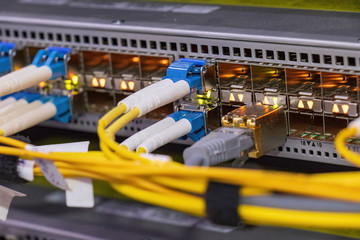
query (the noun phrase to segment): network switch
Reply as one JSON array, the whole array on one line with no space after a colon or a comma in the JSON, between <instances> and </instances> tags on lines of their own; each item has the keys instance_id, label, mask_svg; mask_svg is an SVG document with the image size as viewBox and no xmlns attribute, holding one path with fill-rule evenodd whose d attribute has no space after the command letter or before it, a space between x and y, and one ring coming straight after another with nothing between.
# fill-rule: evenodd
<instances>
[{"instance_id":1,"label":"network switch","mask_svg":"<svg viewBox=\"0 0 360 240\"><path fill-rule=\"evenodd\" d=\"M41 82L29 91L45 95L68 96L71 101L72 116L69 122L47 121L43 126L95 132L98 119L125 97L162 79L171 63L181 58L202 59L207 61L206 74L202 76L202 92L192 94L183 99L166 105L130 123L117 134L123 136L129 136L162 119L176 110L196 109L206 114L206 133L219 128L223 117L232 111L241 107L259 104L273 108L281 107L286 117L284 127L287 137L285 143L274 146L270 155L338 164L348 164L336 153L332 142L338 132L359 115L360 48L357 34L357 13L288 10L242 7L195 5L196 11L190 11L191 7L185 4L159 3L104 2L73 0L65 1L5 0L0 13L0 41L17 45L10 55L12 67L16 70L29 64L39 50L51 46L71 48L70 60L67 65L68 74L65 78ZM360 140L353 138L348 142L355 151L360 151ZM192 141L176 141L187 144Z\"/></svg>"}]
</instances>

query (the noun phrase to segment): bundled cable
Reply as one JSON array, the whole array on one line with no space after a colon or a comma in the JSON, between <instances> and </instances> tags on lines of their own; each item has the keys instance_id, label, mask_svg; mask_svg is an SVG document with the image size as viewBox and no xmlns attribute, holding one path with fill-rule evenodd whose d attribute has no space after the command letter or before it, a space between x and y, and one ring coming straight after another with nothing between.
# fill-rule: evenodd
<instances>
[{"instance_id":1,"label":"bundled cable","mask_svg":"<svg viewBox=\"0 0 360 240\"><path fill-rule=\"evenodd\" d=\"M167 127L163 127L160 131L154 132L151 136L150 134L138 145L137 150L138 152L147 153L151 152L160 147L179 138L185 138L189 137L194 140L198 140L205 135L204 126L204 114L201 112L197 112L179 111L168 116L167 118L172 118L174 122L173 124ZM150 133L150 131L147 132Z\"/></svg>"},{"instance_id":2,"label":"bundled cable","mask_svg":"<svg viewBox=\"0 0 360 240\"><path fill-rule=\"evenodd\" d=\"M0 82L1 86L0 91L0 97L16 92L17 92L36 85L41 82L65 76L66 72L66 62L69 60L68 55L70 48L50 47L45 50L43 49L38 52L35 57L31 65L28 66L16 71L0 77Z\"/></svg>"},{"instance_id":3,"label":"bundled cable","mask_svg":"<svg viewBox=\"0 0 360 240\"><path fill-rule=\"evenodd\" d=\"M20 107L16 108L9 109L0 119L0 135L7 136L17 133L28 128L36 125L44 121L49 119L54 118L62 122L67 122L70 118L70 102L68 97L64 96L60 97L54 96L41 97L39 94L21 93L17 94L17 97L19 94L22 98L18 101L23 100L24 102Z\"/></svg>"},{"instance_id":4,"label":"bundled cable","mask_svg":"<svg viewBox=\"0 0 360 240\"><path fill-rule=\"evenodd\" d=\"M360 167L360 154L352 151L346 146L346 140L352 137L360 137L360 118L358 118L353 121L349 123L348 127L340 131L336 137L334 143L335 141L335 146L337 150L341 155L343 157L347 160L354 164L356 166Z\"/></svg>"}]
</instances>

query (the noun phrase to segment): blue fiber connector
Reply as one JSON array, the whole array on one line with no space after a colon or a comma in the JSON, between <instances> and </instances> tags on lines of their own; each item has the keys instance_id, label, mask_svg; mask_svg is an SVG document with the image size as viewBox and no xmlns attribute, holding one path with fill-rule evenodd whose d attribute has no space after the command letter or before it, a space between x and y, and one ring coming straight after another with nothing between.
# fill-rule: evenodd
<instances>
[{"instance_id":1,"label":"blue fiber connector","mask_svg":"<svg viewBox=\"0 0 360 240\"><path fill-rule=\"evenodd\" d=\"M189 138L194 141L198 141L199 140L203 137L205 136L205 130L204 125L205 127L204 117L204 113L200 112L194 112L186 115L185 118L191 123L192 127L191 132L186 136Z\"/></svg>"},{"instance_id":2,"label":"blue fiber connector","mask_svg":"<svg viewBox=\"0 0 360 240\"><path fill-rule=\"evenodd\" d=\"M7 99L5 98L12 97L16 99L16 100L23 99L30 103L31 102L40 98L41 96L41 95L37 93L21 92L16 92L18 93L14 93L1 97L0 100Z\"/></svg>"},{"instance_id":3,"label":"blue fiber connector","mask_svg":"<svg viewBox=\"0 0 360 240\"><path fill-rule=\"evenodd\" d=\"M193 92L197 90L201 90L202 86L201 85L201 68L208 62L205 60L191 59L183 58L179 60L174 62L168 67L166 76L162 79L170 79L174 82L180 81L181 80L185 80L189 85L192 93Z\"/></svg>"},{"instance_id":4,"label":"blue fiber connector","mask_svg":"<svg viewBox=\"0 0 360 240\"><path fill-rule=\"evenodd\" d=\"M176 121L177 121L185 117L186 113L187 114L189 113L185 111L177 111L179 112L175 112L165 117L170 117L174 119Z\"/></svg>"},{"instance_id":5,"label":"blue fiber connector","mask_svg":"<svg viewBox=\"0 0 360 240\"><path fill-rule=\"evenodd\" d=\"M13 43L8 43L0 42L0 74L6 73L11 71L12 69L12 53L14 52L15 48L15 44Z\"/></svg>"},{"instance_id":6,"label":"blue fiber connector","mask_svg":"<svg viewBox=\"0 0 360 240\"><path fill-rule=\"evenodd\" d=\"M57 96L49 95L51 96L46 96L41 98L40 100L44 103L50 102L56 106L57 112L55 116L52 118L54 119L61 122L66 123L70 121L71 117L70 98L66 96Z\"/></svg>"},{"instance_id":7,"label":"blue fiber connector","mask_svg":"<svg viewBox=\"0 0 360 240\"><path fill-rule=\"evenodd\" d=\"M204 136L205 136L205 130L204 126L205 126L204 118L204 114L201 112L193 112L181 110L177 112L175 112L167 116L172 118L176 121L178 121L185 118L186 119L191 123L192 128L190 133L180 138L181 140L185 140L189 138L194 141L198 141L199 140Z\"/></svg>"},{"instance_id":8,"label":"blue fiber connector","mask_svg":"<svg viewBox=\"0 0 360 240\"><path fill-rule=\"evenodd\" d=\"M30 103L41 98L41 94L36 93L20 92L24 95L23 96L22 98L28 102L29 103Z\"/></svg>"},{"instance_id":9,"label":"blue fiber connector","mask_svg":"<svg viewBox=\"0 0 360 240\"><path fill-rule=\"evenodd\" d=\"M33 60L32 64L37 66L38 67L45 66L43 65L50 67L52 71L52 75L51 80L57 79L57 78L61 77L65 77L67 73L66 70L67 69L66 65L69 60L68 54L71 52L71 48L55 47L48 47L47 49L43 49L39 50Z\"/></svg>"},{"instance_id":10,"label":"blue fiber connector","mask_svg":"<svg viewBox=\"0 0 360 240\"><path fill-rule=\"evenodd\" d=\"M40 98L41 96L41 95L37 93L21 92L16 92L18 93L14 93L7 96L12 97L14 97L16 100L23 99L30 103L31 102Z\"/></svg>"}]
</instances>

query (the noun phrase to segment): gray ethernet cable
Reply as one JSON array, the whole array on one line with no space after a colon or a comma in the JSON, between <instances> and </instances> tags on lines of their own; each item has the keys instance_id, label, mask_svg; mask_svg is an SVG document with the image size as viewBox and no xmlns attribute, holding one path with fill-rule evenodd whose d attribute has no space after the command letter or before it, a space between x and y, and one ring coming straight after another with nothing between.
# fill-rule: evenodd
<instances>
[{"instance_id":1,"label":"gray ethernet cable","mask_svg":"<svg viewBox=\"0 0 360 240\"><path fill-rule=\"evenodd\" d=\"M183 152L183 157L186 165L196 165L209 166L218 164L234 159L242 157L246 153L254 148L254 143L251 131L245 128L240 128L222 127L213 131L209 134L188 148Z\"/></svg>"}]
</instances>

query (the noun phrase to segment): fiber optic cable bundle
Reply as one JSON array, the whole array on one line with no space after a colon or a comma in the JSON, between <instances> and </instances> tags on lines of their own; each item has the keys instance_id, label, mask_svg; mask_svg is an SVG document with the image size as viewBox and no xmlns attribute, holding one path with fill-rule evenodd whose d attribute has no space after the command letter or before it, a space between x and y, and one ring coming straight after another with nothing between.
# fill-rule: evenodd
<instances>
[{"instance_id":1,"label":"fiber optic cable bundle","mask_svg":"<svg viewBox=\"0 0 360 240\"><path fill-rule=\"evenodd\" d=\"M85 153L50 152L46 153L36 151L26 143L4 136L0 136L0 154L28 159L43 159L52 161L64 177L86 177L109 182L114 189L120 193L136 200L172 209L201 217L207 217L216 223L234 226L241 220L244 224L310 228L356 229L360 229L360 197L359 172L309 174L305 174L247 169L194 166L187 166L174 162L169 158L165 161L152 155L144 154L173 139L183 135L199 140L204 136L204 128L201 114L189 112L179 112L169 116L163 120L120 144L115 141L115 134L130 121L152 110L183 97L201 87L199 72L203 63L187 60L182 60L171 66L165 79L131 95L102 117L97 124L101 151L92 151ZM347 149L344 142L347 137L358 134L358 119L341 133L336 140L337 149L345 157L359 165L359 156ZM244 137L237 141L232 140L228 129L223 129L214 136L226 136L227 141L232 141L235 150L245 145L250 149L253 144L243 131L237 133ZM35 165L34 174L43 175L40 167ZM180 76L173 73L177 69L183 69ZM201 150L207 154L209 148L204 145ZM174 133L165 135L172 128L177 129ZM145 149L138 152L132 151L139 147ZM216 142L219 149L226 146ZM145 142L153 137L151 145ZM202 160L196 157L194 162Z\"/></svg>"},{"instance_id":2,"label":"fiber optic cable bundle","mask_svg":"<svg viewBox=\"0 0 360 240\"><path fill-rule=\"evenodd\" d=\"M0 77L0 135L7 136L14 134L47 120L53 118L61 122L68 122L70 119L70 99L66 96L57 96L53 95L43 96L39 94L27 92L22 92L22 90L35 86L39 83L45 81L65 77L66 73L66 64L69 59L68 55L71 49L58 47L49 47L46 49L39 50L35 57L30 65L15 71L6 74ZM14 51L15 45L6 43L0 43L0 51L1 55L0 62L0 73L5 73L11 71L11 52Z\"/></svg>"}]
</instances>

